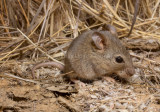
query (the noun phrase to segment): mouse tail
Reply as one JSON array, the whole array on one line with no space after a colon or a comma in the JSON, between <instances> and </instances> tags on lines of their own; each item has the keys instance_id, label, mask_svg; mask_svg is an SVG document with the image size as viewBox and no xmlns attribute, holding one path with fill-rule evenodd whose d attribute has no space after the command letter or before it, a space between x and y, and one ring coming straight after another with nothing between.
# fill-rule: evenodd
<instances>
[{"instance_id":1,"label":"mouse tail","mask_svg":"<svg viewBox=\"0 0 160 112\"><path fill-rule=\"evenodd\" d=\"M52 66L57 68L61 70L62 72L64 69L64 65L61 64L56 62L43 62L45 63L41 63L34 66L31 71L32 72L32 76L35 80L35 71L37 68L44 67Z\"/></svg>"}]
</instances>

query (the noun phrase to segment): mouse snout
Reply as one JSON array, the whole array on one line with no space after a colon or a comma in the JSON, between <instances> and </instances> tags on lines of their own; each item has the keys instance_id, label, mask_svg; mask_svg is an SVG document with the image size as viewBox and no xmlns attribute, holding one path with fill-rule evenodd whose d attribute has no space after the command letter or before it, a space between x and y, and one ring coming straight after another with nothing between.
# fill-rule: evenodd
<instances>
[{"instance_id":1,"label":"mouse snout","mask_svg":"<svg viewBox=\"0 0 160 112\"><path fill-rule=\"evenodd\" d=\"M127 75L132 76L135 74L135 69L133 68L128 68L125 70Z\"/></svg>"}]
</instances>

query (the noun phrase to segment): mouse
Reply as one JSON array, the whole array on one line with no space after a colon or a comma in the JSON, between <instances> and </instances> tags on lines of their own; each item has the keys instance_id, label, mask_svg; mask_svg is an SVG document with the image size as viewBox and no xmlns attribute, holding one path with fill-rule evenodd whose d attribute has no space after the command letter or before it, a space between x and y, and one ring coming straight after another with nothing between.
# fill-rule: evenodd
<instances>
[{"instance_id":1,"label":"mouse","mask_svg":"<svg viewBox=\"0 0 160 112\"><path fill-rule=\"evenodd\" d=\"M105 28L100 30L89 30L81 34L76 38L72 41L66 53L64 60L64 65L61 64L56 62L46 62L35 65L32 69L32 75L35 79L35 71L36 69L41 67L52 66L57 68L66 73L64 76L71 80L78 80L76 79L83 81L93 81L100 78L107 77L110 75L115 74L122 78L127 79L134 75L135 71L131 58L130 54L122 44L119 39L117 35L117 32L114 26L110 25L105 25ZM72 72L70 73L67 72Z\"/></svg>"}]
</instances>

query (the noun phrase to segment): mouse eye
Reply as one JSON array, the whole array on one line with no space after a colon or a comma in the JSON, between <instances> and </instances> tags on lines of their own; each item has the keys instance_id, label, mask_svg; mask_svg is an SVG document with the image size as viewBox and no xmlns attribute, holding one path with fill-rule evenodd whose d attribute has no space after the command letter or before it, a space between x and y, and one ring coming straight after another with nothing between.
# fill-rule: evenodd
<instances>
[{"instance_id":1,"label":"mouse eye","mask_svg":"<svg viewBox=\"0 0 160 112\"><path fill-rule=\"evenodd\" d=\"M115 59L117 63L121 63L124 62L123 58L121 56L117 56Z\"/></svg>"}]
</instances>

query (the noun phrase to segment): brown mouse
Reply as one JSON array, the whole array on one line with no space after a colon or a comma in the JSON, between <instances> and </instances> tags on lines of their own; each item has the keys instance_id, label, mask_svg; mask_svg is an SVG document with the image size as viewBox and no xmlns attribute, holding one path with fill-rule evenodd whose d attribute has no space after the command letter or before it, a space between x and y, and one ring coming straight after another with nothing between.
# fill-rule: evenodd
<instances>
[{"instance_id":1,"label":"brown mouse","mask_svg":"<svg viewBox=\"0 0 160 112\"><path fill-rule=\"evenodd\" d=\"M70 79L80 79L85 80L92 81L99 78L104 78L102 77L107 76L114 73L123 78L127 79L132 76L135 72L131 59L129 52L126 49L121 43L119 39L117 38L117 34L116 30L113 26L109 25L107 25L108 30L100 30L102 31L96 30L90 30L85 32L80 35L75 39L71 43L65 56L64 65L64 67L62 64L55 62L49 62L41 63L33 67L32 72L33 76L35 76L34 73L37 68L46 66L50 66L50 65L58 68L66 73L72 71L74 72L64 75Z\"/></svg>"}]
</instances>

